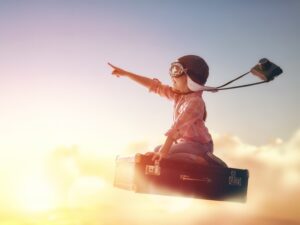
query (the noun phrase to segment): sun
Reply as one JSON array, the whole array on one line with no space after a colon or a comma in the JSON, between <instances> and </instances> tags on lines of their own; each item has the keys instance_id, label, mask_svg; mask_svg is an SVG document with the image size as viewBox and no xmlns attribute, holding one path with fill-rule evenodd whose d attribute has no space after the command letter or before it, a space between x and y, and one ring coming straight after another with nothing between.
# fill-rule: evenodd
<instances>
[{"instance_id":1,"label":"sun","mask_svg":"<svg viewBox=\"0 0 300 225\"><path fill-rule=\"evenodd\" d=\"M22 183L19 188L18 195L18 200L20 207L24 210L33 212L42 211L46 211L55 208L56 204L56 196L53 188L51 184L48 180L41 176L35 176L31 175L33 176L28 176L23 179Z\"/></svg>"}]
</instances>

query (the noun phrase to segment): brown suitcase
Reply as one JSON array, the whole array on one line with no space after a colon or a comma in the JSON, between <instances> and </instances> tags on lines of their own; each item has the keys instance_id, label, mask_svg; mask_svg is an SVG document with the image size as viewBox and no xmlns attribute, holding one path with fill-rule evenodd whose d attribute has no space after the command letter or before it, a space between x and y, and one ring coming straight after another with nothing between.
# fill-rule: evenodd
<instances>
[{"instance_id":1,"label":"brown suitcase","mask_svg":"<svg viewBox=\"0 0 300 225\"><path fill-rule=\"evenodd\" d=\"M133 156L123 157L117 157L114 184L115 187L134 191L138 193L160 194L167 195L180 195L197 198L213 200L246 202L249 172L245 169L227 168L215 166L205 166L194 163L189 163L177 160L167 159L162 159L159 163L151 161L151 156L137 154Z\"/></svg>"}]
</instances>

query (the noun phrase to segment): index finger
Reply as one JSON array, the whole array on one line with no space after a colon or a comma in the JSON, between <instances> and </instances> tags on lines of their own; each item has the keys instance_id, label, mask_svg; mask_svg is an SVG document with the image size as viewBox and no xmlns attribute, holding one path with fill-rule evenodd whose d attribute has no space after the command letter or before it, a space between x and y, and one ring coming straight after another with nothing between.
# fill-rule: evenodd
<instances>
[{"instance_id":1,"label":"index finger","mask_svg":"<svg viewBox=\"0 0 300 225\"><path fill-rule=\"evenodd\" d=\"M115 69L117 69L117 67L108 62L108 65Z\"/></svg>"}]
</instances>

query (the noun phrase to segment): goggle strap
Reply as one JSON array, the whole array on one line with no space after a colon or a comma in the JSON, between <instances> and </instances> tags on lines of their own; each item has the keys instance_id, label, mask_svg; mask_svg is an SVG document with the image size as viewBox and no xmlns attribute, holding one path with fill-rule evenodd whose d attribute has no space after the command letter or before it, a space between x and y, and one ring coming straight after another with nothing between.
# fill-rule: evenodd
<instances>
[{"instance_id":1,"label":"goggle strap","mask_svg":"<svg viewBox=\"0 0 300 225\"><path fill-rule=\"evenodd\" d=\"M248 84L236 86L224 88L217 88L217 90L226 90L240 88L245 87L252 86L268 82L269 81L262 81L260 82L259 82Z\"/></svg>"},{"instance_id":2,"label":"goggle strap","mask_svg":"<svg viewBox=\"0 0 300 225\"><path fill-rule=\"evenodd\" d=\"M240 88L251 86L262 84L270 81L265 80L267 81L265 81L258 82L242 85L235 86L223 88L228 85L245 76L250 73L250 72L251 71L247 72L228 82L222 85L215 88L214 88L203 86L205 88L202 90L206 91L210 91L215 92L221 90L226 90Z\"/></svg>"},{"instance_id":3,"label":"goggle strap","mask_svg":"<svg viewBox=\"0 0 300 225\"><path fill-rule=\"evenodd\" d=\"M217 88L221 88L230 84L231 83L232 83L237 80L245 76L251 72L249 71L245 73L230 81L220 86L216 87Z\"/></svg>"}]
</instances>

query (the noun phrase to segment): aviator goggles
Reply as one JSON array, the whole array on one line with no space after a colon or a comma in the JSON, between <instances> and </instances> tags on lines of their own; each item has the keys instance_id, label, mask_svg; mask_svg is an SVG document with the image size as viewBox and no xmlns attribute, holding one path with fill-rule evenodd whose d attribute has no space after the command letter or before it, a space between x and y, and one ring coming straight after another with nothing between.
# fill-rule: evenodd
<instances>
[{"instance_id":1,"label":"aviator goggles","mask_svg":"<svg viewBox=\"0 0 300 225\"><path fill-rule=\"evenodd\" d=\"M178 62L173 62L173 64L172 62L169 70L169 73L171 77L179 77L185 74L187 75L187 69L186 69Z\"/></svg>"}]
</instances>

